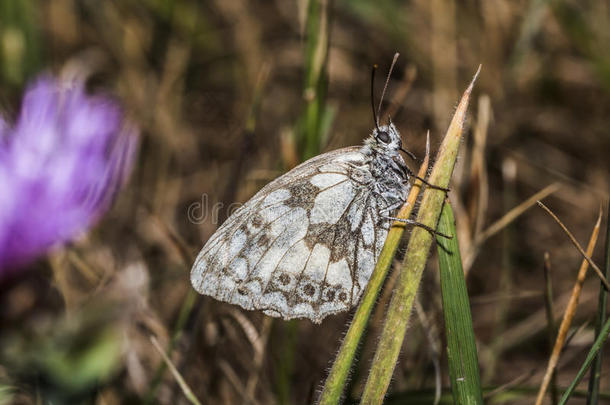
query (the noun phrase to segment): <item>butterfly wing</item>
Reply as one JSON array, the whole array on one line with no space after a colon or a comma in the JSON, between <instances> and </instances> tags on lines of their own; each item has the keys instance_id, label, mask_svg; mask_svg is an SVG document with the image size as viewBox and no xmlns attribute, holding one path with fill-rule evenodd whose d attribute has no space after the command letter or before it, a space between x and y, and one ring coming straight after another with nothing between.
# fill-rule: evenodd
<instances>
[{"instance_id":1,"label":"butterfly wing","mask_svg":"<svg viewBox=\"0 0 610 405\"><path fill-rule=\"evenodd\" d=\"M348 310L357 303L369 279L387 234L389 222L378 215L383 204L375 194L371 186L373 179L364 156L356 146L323 154L304 163L268 184L230 217L209 240L199 254L191 272L191 283L198 292L245 308L263 310L266 314L286 319L308 318L317 323L328 315Z\"/></svg>"}]
</instances>

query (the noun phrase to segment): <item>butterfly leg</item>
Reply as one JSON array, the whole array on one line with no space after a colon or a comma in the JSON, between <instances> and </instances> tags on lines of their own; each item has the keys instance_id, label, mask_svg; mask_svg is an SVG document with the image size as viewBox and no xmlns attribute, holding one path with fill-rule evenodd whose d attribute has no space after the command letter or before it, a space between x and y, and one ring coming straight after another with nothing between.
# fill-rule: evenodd
<instances>
[{"instance_id":1,"label":"butterfly leg","mask_svg":"<svg viewBox=\"0 0 610 405\"><path fill-rule=\"evenodd\" d=\"M425 179L418 176L410 169L406 166L406 170L409 176L421 181L423 183L427 186L431 188L443 191L447 194L450 190L449 188L445 188L440 186L434 185L426 181Z\"/></svg>"},{"instance_id":2,"label":"butterfly leg","mask_svg":"<svg viewBox=\"0 0 610 405\"><path fill-rule=\"evenodd\" d=\"M385 199L383 200L387 203L389 203L387 205L379 210L380 213L384 213L388 214L391 212L395 211L395 210L400 207L405 203L402 201L400 201L396 203L391 204Z\"/></svg>"},{"instance_id":3,"label":"butterfly leg","mask_svg":"<svg viewBox=\"0 0 610 405\"><path fill-rule=\"evenodd\" d=\"M430 227L426 225L419 222L408 219L399 218L395 217L386 217L384 218L388 219L401 222L407 225L412 225L417 226L426 230L432 234L434 236L440 236L447 239L452 239L452 236L441 233Z\"/></svg>"}]
</instances>

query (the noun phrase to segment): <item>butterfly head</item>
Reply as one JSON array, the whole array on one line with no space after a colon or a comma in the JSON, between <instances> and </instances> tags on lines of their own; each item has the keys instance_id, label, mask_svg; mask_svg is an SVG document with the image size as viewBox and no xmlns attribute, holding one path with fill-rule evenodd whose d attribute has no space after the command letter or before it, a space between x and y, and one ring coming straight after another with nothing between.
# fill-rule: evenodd
<instances>
[{"instance_id":1,"label":"butterfly head","mask_svg":"<svg viewBox=\"0 0 610 405\"><path fill-rule=\"evenodd\" d=\"M387 126L382 126L374 129L373 132L372 137L375 143L374 148L384 152L387 154L398 154L398 152L402 147L402 143L400 135L397 129L391 121Z\"/></svg>"},{"instance_id":2,"label":"butterfly head","mask_svg":"<svg viewBox=\"0 0 610 405\"><path fill-rule=\"evenodd\" d=\"M399 151L403 150L401 138L399 131L391 121L389 121L388 125L377 126L373 131L367 143L374 152L391 157L395 157L400 155Z\"/></svg>"},{"instance_id":3,"label":"butterfly head","mask_svg":"<svg viewBox=\"0 0 610 405\"><path fill-rule=\"evenodd\" d=\"M404 152L413 160L418 161L414 154L402 147L402 143L400 133L390 119L388 125L382 126L376 126L371 135L367 143L373 151L393 158L401 155L400 152Z\"/></svg>"},{"instance_id":4,"label":"butterfly head","mask_svg":"<svg viewBox=\"0 0 610 405\"><path fill-rule=\"evenodd\" d=\"M415 156L410 152L402 148L402 143L400 134L398 130L390 120L387 125L379 126L375 127L371 135L365 142L364 153L370 154L374 163L380 167L382 172L386 172L385 168L392 168L394 172L399 174L402 179L408 179L408 170L404 160L401 154L402 151L415 160Z\"/></svg>"}]
</instances>

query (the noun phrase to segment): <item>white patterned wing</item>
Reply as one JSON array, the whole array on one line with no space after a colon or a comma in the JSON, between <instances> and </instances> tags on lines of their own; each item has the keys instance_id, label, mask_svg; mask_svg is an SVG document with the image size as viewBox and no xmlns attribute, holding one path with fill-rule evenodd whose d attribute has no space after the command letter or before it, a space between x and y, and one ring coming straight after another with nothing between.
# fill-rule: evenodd
<instances>
[{"instance_id":1,"label":"white patterned wing","mask_svg":"<svg viewBox=\"0 0 610 405\"><path fill-rule=\"evenodd\" d=\"M387 234L389 221L379 217L379 210L384 207L372 192L372 177L362 154L356 146L321 155L306 162L267 185L227 220L208 241L198 256L191 272L191 283L198 292L245 308L263 310L266 314L286 319L308 318L317 323L328 315L348 310L357 303L369 279Z\"/></svg>"}]
</instances>

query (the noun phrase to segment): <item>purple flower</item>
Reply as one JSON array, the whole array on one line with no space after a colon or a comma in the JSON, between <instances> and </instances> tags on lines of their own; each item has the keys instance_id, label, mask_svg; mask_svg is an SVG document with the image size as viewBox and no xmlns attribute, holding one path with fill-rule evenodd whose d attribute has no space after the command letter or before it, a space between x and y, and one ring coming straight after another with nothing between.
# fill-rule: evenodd
<instances>
[{"instance_id":1,"label":"purple flower","mask_svg":"<svg viewBox=\"0 0 610 405\"><path fill-rule=\"evenodd\" d=\"M21 111L13 128L0 118L0 277L10 269L27 263L56 244L65 243L90 227L110 205L116 192L130 170L135 153L137 129L127 123L118 104L108 97L87 94L83 81L61 81L45 75L28 87L23 99Z\"/></svg>"}]
</instances>

